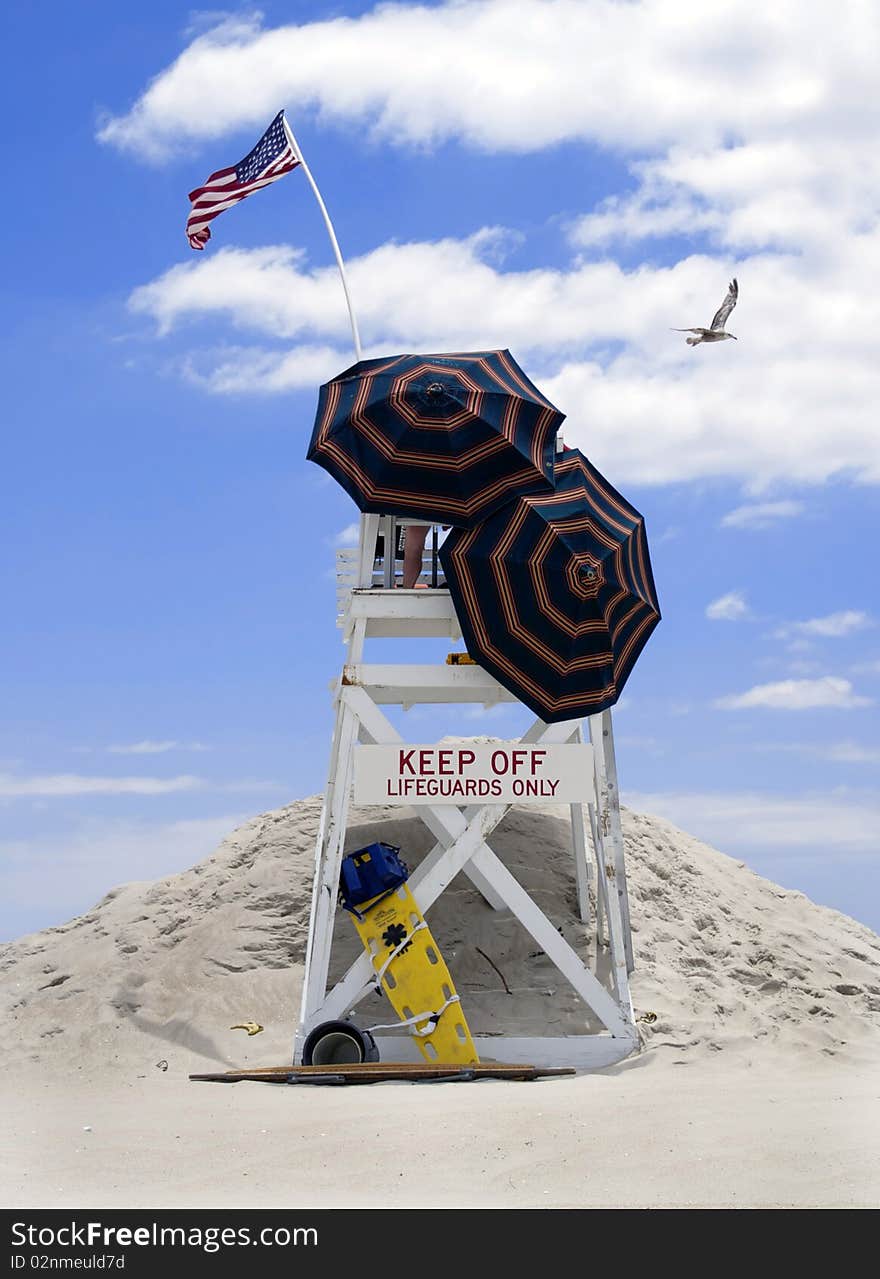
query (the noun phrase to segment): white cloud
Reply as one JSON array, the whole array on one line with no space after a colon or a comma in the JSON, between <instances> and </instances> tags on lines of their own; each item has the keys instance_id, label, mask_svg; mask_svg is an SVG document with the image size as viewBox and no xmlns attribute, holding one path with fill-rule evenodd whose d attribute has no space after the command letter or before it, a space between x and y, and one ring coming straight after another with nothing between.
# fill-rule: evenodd
<instances>
[{"instance_id":1,"label":"white cloud","mask_svg":"<svg viewBox=\"0 0 880 1279\"><path fill-rule=\"evenodd\" d=\"M505 228L486 227L464 239L382 245L346 264L353 302L367 345L410 335L421 344L459 331L463 321L469 325L470 343L493 332L499 339L511 321L505 322L505 311L514 306L513 324L522 332L536 332L534 306L544 306L556 343L566 336L565 318L553 316L561 304L570 312L583 297L583 284L557 271L535 271L503 277L496 268L499 255L511 239ZM226 315L239 327L278 338L299 338L306 333L350 343L349 318L336 266L308 267L303 251L283 244L248 250L225 247L210 255L171 268L151 283L134 290L129 309L155 319L160 334L166 334L183 321L210 314ZM298 349L318 366L328 357L328 347ZM472 315L472 305L482 306L490 302L488 313ZM619 269L608 263L605 274L615 278ZM506 296L489 301L492 290L500 289ZM233 360L249 353L233 350ZM522 297L524 283L532 296Z\"/></svg>"},{"instance_id":2,"label":"white cloud","mask_svg":"<svg viewBox=\"0 0 880 1279\"><path fill-rule=\"evenodd\" d=\"M583 447L611 481L655 484L715 475L741 480L755 493L774 482L817 483L836 475L880 482L880 440L874 422L880 379L872 353L859 335L871 331L873 306L860 284L873 259L880 272L880 237L866 260L844 264L850 245L816 279L798 257L752 260L749 342L702 350L681 346L667 328L681 317L682 299L712 296L734 264L693 256L672 266L625 271L612 261L575 262L567 269L503 270L496 259L507 235L495 226L461 240L382 245L346 264L366 356L400 352L508 348L566 417L565 440ZM246 251L230 247L171 269L130 296L132 312L152 318L164 336L194 320L215 316L271 340L271 350L252 346L187 360L187 375L215 393L276 393L321 382L352 363L347 311L336 268L310 268L299 251L282 245ZM849 307L853 329L821 323L814 311L816 291L832 316ZM784 325L791 338L781 350L776 334ZM279 339L295 342L293 349L278 350ZM821 342L822 358L809 354Z\"/></svg>"},{"instance_id":3,"label":"white cloud","mask_svg":"<svg viewBox=\"0 0 880 1279\"><path fill-rule=\"evenodd\" d=\"M113 795L131 794L144 795L157 795L200 789L207 785L202 778L186 775L168 778L147 777L143 776L123 777L86 776L74 774L50 774L30 777L0 774L0 796L14 798L33 796L63 797L98 794Z\"/></svg>"},{"instance_id":4,"label":"white cloud","mask_svg":"<svg viewBox=\"0 0 880 1279\"><path fill-rule=\"evenodd\" d=\"M811 675L821 669L821 663L812 659L790 659L786 662L787 668L787 673L793 676Z\"/></svg>"},{"instance_id":5,"label":"white cloud","mask_svg":"<svg viewBox=\"0 0 880 1279\"><path fill-rule=\"evenodd\" d=\"M643 750L652 754L659 755L668 753L669 748L667 744L650 735L628 734L616 735L616 746L621 747L627 747L638 750Z\"/></svg>"},{"instance_id":6,"label":"white cloud","mask_svg":"<svg viewBox=\"0 0 880 1279\"><path fill-rule=\"evenodd\" d=\"M855 742L847 741L832 744L826 750L825 757L836 763L853 763L880 764L880 749L865 747Z\"/></svg>"},{"instance_id":7,"label":"white cloud","mask_svg":"<svg viewBox=\"0 0 880 1279\"><path fill-rule=\"evenodd\" d=\"M792 679L759 685L741 694L726 696L716 700L714 704L717 708L736 710L762 707L771 709L798 710L825 708L848 709L870 705L871 699L856 695L849 680L840 677L825 676L815 679Z\"/></svg>"},{"instance_id":8,"label":"white cloud","mask_svg":"<svg viewBox=\"0 0 880 1279\"><path fill-rule=\"evenodd\" d=\"M119 777L89 776L74 774L53 774L21 776L5 773L0 775L0 798L15 799L34 797L68 797L88 795L160 795L199 790L252 791L279 790L284 789L279 783L246 779L227 782L212 782L204 778L188 775L165 778L142 776Z\"/></svg>"},{"instance_id":9,"label":"white cloud","mask_svg":"<svg viewBox=\"0 0 880 1279\"><path fill-rule=\"evenodd\" d=\"M335 546L342 547L351 547L358 545L360 534L360 526L358 522L352 522L339 531L332 539Z\"/></svg>"},{"instance_id":10,"label":"white cloud","mask_svg":"<svg viewBox=\"0 0 880 1279\"><path fill-rule=\"evenodd\" d=\"M212 393L221 394L249 393L274 394L302 388L313 388L328 380L346 364L346 357L330 346L313 347L304 345L288 351L271 351L253 347L225 348L222 353L207 351L187 355L181 362L181 371L185 380ZM204 371L199 367L203 363L209 365Z\"/></svg>"},{"instance_id":11,"label":"white cloud","mask_svg":"<svg viewBox=\"0 0 880 1279\"><path fill-rule=\"evenodd\" d=\"M118 744L107 747L109 753L126 755L133 754L159 754L171 751L205 752L210 748L200 742L182 742L175 740L152 740L147 739L129 744Z\"/></svg>"},{"instance_id":12,"label":"white cloud","mask_svg":"<svg viewBox=\"0 0 880 1279\"><path fill-rule=\"evenodd\" d=\"M721 527L739 528L753 530L760 530L768 528L780 521L799 515L804 511L804 505L801 501L787 500L747 504L736 508L725 515L720 521Z\"/></svg>"},{"instance_id":13,"label":"white cloud","mask_svg":"<svg viewBox=\"0 0 880 1279\"><path fill-rule=\"evenodd\" d=\"M485 706L474 706L463 711L462 715L465 720L484 720L490 718L496 719L508 716L513 711L518 711L518 707L509 703L498 702L494 704Z\"/></svg>"},{"instance_id":14,"label":"white cloud","mask_svg":"<svg viewBox=\"0 0 880 1279\"><path fill-rule=\"evenodd\" d=\"M784 250L807 244L817 253L842 224L858 230L872 181L876 180L873 159L860 168L861 126L854 112L844 110L838 119L839 136L833 143L821 118L801 119L784 140L752 121L732 146L704 146L684 138L661 156L631 166L638 185L631 195L607 199L599 208L575 222L570 232L574 243L591 249L616 241L632 241L660 236L701 234L729 250L747 253L766 246Z\"/></svg>"},{"instance_id":15,"label":"white cloud","mask_svg":"<svg viewBox=\"0 0 880 1279\"><path fill-rule=\"evenodd\" d=\"M762 752L772 752L802 754L835 763L846 764L880 764L880 749L865 746L852 741L842 741L826 744L811 741L788 742L780 742L756 744L755 749Z\"/></svg>"},{"instance_id":16,"label":"white cloud","mask_svg":"<svg viewBox=\"0 0 880 1279\"><path fill-rule=\"evenodd\" d=\"M227 17L192 40L172 65L158 73L128 112L105 120L98 137L139 156L162 157L179 146L265 126L283 103L293 123L306 112L340 125L362 124L374 137L400 144L426 145L456 136L479 148L524 152L578 138L641 152L659 146L699 149L747 135L760 136L769 153L739 164L736 186L798 185L814 176L791 142L813 130L837 142L841 121L859 108L864 138L873 136L875 36L870 5L844 0L833 11L782 0L770 9L754 0L724 0L689 11L684 23L679 0L652 0L623 4L608 0L458 0L436 5L386 4L360 16L263 29L259 16ZM734 184L726 167L700 174L704 185L724 195ZM687 156L657 180L680 182L696 164ZM631 216L645 218L651 209L637 209ZM231 163L235 156L220 154L218 162Z\"/></svg>"},{"instance_id":17,"label":"white cloud","mask_svg":"<svg viewBox=\"0 0 880 1279\"><path fill-rule=\"evenodd\" d=\"M821 617L786 624L774 633L777 638L785 638L791 635L806 637L840 638L873 625L872 621L865 612L854 610L845 610Z\"/></svg>"},{"instance_id":18,"label":"white cloud","mask_svg":"<svg viewBox=\"0 0 880 1279\"><path fill-rule=\"evenodd\" d=\"M765 359L756 348L736 364L728 364L723 348L708 348L722 357L711 364L700 355L690 368L668 366L669 353L658 338L651 357L631 340L629 349L603 366L600 359L572 361L540 381L541 389L564 411L570 411L574 421L565 427L566 438L583 447L609 478L645 485L719 476L741 479L755 495L779 480L815 484L836 476L880 482L880 436L869 422L869 397L880 391L866 359L853 355L841 359L855 379L846 395L851 415L844 431L848 438L830 441L826 425L840 414L819 380L839 365L831 351L811 366L792 351ZM620 340L630 340L622 330Z\"/></svg>"},{"instance_id":19,"label":"white cloud","mask_svg":"<svg viewBox=\"0 0 880 1279\"><path fill-rule=\"evenodd\" d=\"M711 620L738 620L748 617L750 611L742 592L738 591L732 591L720 597L708 605L705 610L705 616Z\"/></svg>"},{"instance_id":20,"label":"white cloud","mask_svg":"<svg viewBox=\"0 0 880 1279\"><path fill-rule=\"evenodd\" d=\"M880 852L880 802L876 797L834 793L787 797L772 796L751 792L705 793L682 792L678 793L630 793L623 796L625 804L633 810L666 818L682 829L711 843L725 853L746 849L755 851L812 849L857 855L877 856Z\"/></svg>"}]
</instances>

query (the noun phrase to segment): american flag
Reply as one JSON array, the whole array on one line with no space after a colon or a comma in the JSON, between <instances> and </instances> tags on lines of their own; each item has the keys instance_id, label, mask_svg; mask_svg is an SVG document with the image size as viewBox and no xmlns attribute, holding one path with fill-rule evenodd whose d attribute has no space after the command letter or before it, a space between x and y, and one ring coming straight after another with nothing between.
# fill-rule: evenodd
<instances>
[{"instance_id":1,"label":"american flag","mask_svg":"<svg viewBox=\"0 0 880 1279\"><path fill-rule=\"evenodd\" d=\"M193 249L203 250L211 235L210 223L218 214L294 169L302 162L293 149L285 129L282 109L251 152L234 167L221 169L211 174L203 185L190 192L189 197L192 207L186 223L186 234Z\"/></svg>"}]
</instances>

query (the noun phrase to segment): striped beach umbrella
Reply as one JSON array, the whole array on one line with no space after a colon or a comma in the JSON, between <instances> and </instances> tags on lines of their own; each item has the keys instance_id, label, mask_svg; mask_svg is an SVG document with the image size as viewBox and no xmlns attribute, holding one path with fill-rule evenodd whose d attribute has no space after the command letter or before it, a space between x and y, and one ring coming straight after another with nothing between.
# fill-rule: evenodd
<instances>
[{"instance_id":1,"label":"striped beach umbrella","mask_svg":"<svg viewBox=\"0 0 880 1279\"><path fill-rule=\"evenodd\" d=\"M641 651L660 618L643 518L605 479L578 449L567 449L556 458L556 488L552 494L517 499L472 530L451 530L439 552L469 655L545 722L579 718L605 710L616 702Z\"/></svg>"},{"instance_id":2,"label":"striped beach umbrella","mask_svg":"<svg viewBox=\"0 0 880 1279\"><path fill-rule=\"evenodd\" d=\"M315 422L307 457L324 468L345 488L361 511L424 518L425 522L469 528L519 495L549 493L554 483L555 436L564 417L535 387L507 350L454 354L426 355L407 354L359 362L321 386Z\"/></svg>"}]
</instances>

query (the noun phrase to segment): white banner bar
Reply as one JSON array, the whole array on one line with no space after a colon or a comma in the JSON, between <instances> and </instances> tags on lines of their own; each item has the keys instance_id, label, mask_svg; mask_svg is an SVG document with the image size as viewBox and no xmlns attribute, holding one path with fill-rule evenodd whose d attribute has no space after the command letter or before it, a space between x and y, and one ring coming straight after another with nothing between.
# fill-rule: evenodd
<instances>
[{"instance_id":1,"label":"white banner bar","mask_svg":"<svg viewBox=\"0 0 880 1279\"><path fill-rule=\"evenodd\" d=\"M584 802L591 789L593 776L593 750L589 744L533 746L514 741L489 744L423 745L358 745L354 753L354 802L360 804L466 804L478 801L489 803L563 803Z\"/></svg>"}]
</instances>

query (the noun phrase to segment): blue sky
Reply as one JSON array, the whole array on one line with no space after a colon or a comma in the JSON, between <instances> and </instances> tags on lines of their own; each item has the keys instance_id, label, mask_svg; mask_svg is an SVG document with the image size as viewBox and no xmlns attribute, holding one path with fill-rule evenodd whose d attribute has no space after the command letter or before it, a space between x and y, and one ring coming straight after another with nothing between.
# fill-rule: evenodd
<instances>
[{"instance_id":1,"label":"blue sky","mask_svg":"<svg viewBox=\"0 0 880 1279\"><path fill-rule=\"evenodd\" d=\"M645 515L662 616L614 712L621 786L631 806L662 815L771 878L880 929L878 528L877 301L876 11L850 0L830 11L739 0L696 11L677 0L462 0L452 5L281 4L209 14L158 1L142 11L93 0L87 4L7 5L1 90L11 130L16 189L3 205L5 331L0 660L0 939L67 920L116 884L189 867L247 816L323 789L331 723L329 687L344 653L334 622L334 545L357 514L348 496L305 457L320 383L352 361L347 313L326 230L299 170L220 217L207 251L193 254L183 234L189 190L246 152L284 106L331 213L346 261L366 354L506 347L566 416L563 431ZM519 734L530 718L515 708L487 714L410 711L406 736L431 741L445 733ZM708 323L735 275L741 298L728 326L740 340L691 350L671 327Z\"/></svg>"}]
</instances>

